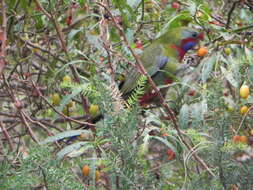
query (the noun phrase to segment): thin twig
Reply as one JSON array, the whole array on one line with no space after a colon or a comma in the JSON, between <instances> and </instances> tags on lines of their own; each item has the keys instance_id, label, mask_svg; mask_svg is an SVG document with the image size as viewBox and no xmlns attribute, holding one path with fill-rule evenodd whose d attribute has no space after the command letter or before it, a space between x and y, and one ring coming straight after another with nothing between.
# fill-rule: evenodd
<instances>
[{"instance_id":1,"label":"thin twig","mask_svg":"<svg viewBox=\"0 0 253 190\"><path fill-rule=\"evenodd\" d=\"M35 0L35 2L37 6L43 13L47 18L48 16L48 19L52 21L54 25L59 38L61 43L62 48L65 53L67 52L67 49L66 44L64 39L64 35L60 26L58 22L54 17L53 13L52 12L48 13L43 7L38 0Z\"/></svg>"},{"instance_id":2,"label":"thin twig","mask_svg":"<svg viewBox=\"0 0 253 190\"><path fill-rule=\"evenodd\" d=\"M226 24L226 28L228 29L231 21L232 14L235 9L237 4L241 2L239 1L241 0L234 2L230 10L229 10Z\"/></svg>"},{"instance_id":3,"label":"thin twig","mask_svg":"<svg viewBox=\"0 0 253 190\"><path fill-rule=\"evenodd\" d=\"M39 0L34 0L36 4L36 5L40 11L42 11L44 15L46 15L51 21L51 16L43 7L40 3Z\"/></svg>"},{"instance_id":4,"label":"thin twig","mask_svg":"<svg viewBox=\"0 0 253 190\"><path fill-rule=\"evenodd\" d=\"M39 142L39 141L32 130L27 121L25 115L24 111L21 109L20 108L19 113L21 117L21 119L26 128L27 128L28 132L33 140L37 143Z\"/></svg>"},{"instance_id":5,"label":"thin twig","mask_svg":"<svg viewBox=\"0 0 253 190\"><path fill-rule=\"evenodd\" d=\"M0 126L5 137L9 144L11 152L13 149L14 151L14 145L9 134L4 125L3 122L0 121Z\"/></svg>"},{"instance_id":6,"label":"thin twig","mask_svg":"<svg viewBox=\"0 0 253 190\"><path fill-rule=\"evenodd\" d=\"M54 58L63 63L67 63L68 62L56 55L52 52L43 48L42 47L30 42L31 41L26 40L21 37L16 35L15 37L19 38L19 39L27 45L33 48L38 49L41 51L50 55Z\"/></svg>"},{"instance_id":7,"label":"thin twig","mask_svg":"<svg viewBox=\"0 0 253 190\"><path fill-rule=\"evenodd\" d=\"M2 18L2 25L0 29L0 74L2 73L4 68L5 68L6 64L5 58L6 54L7 37L7 22L6 9L7 7L4 0L1 0L1 5L2 5L1 9L2 15L1 14Z\"/></svg>"}]
</instances>

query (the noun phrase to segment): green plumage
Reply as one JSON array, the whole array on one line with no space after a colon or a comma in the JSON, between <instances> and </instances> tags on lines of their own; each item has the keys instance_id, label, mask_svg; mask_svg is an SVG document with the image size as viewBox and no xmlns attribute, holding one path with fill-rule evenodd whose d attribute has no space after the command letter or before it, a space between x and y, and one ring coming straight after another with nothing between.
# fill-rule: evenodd
<instances>
[{"instance_id":1,"label":"green plumage","mask_svg":"<svg viewBox=\"0 0 253 190\"><path fill-rule=\"evenodd\" d=\"M140 57L141 61L147 72L152 78L157 86L165 84L166 79L175 77L176 72L180 67L180 53L177 48L180 48L181 43L183 39L191 38L193 34L200 34L195 30L190 28L184 27L177 28L171 29L166 32L158 38L151 43L148 47L146 47ZM127 72L125 76L125 80L120 90L123 94L127 94L133 90L137 86L136 82L140 76L140 74L136 68L130 68ZM150 87L148 84L145 91L149 91Z\"/></svg>"}]
</instances>

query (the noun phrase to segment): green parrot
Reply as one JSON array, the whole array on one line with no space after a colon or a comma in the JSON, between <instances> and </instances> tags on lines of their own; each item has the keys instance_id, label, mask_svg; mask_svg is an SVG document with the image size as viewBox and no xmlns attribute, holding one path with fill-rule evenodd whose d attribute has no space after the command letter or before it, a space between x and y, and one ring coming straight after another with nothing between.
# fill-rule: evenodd
<instances>
[{"instance_id":1,"label":"green parrot","mask_svg":"<svg viewBox=\"0 0 253 190\"><path fill-rule=\"evenodd\" d=\"M179 27L177 28L170 29L158 38L152 42L149 46L145 48L140 56L141 61L147 72L153 80L157 86L169 84L173 82L177 75L180 71L186 68L180 63L183 59L187 51L193 48L197 45L200 40L203 40L204 35L195 29L187 27ZM141 75L136 68L131 67L127 72L125 76L125 80L121 83L119 87L124 97L127 97L136 88L138 79ZM140 105L146 105L152 102L156 101L157 94L153 91L151 86L147 85L145 88L145 93L140 99ZM162 88L161 91L162 95L165 96L168 88Z\"/></svg>"}]
</instances>

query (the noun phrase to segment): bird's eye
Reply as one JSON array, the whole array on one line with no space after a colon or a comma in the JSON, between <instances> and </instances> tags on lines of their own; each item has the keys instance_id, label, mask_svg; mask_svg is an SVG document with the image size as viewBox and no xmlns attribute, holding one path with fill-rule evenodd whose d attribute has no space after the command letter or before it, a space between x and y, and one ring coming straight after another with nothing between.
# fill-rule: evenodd
<instances>
[{"instance_id":1,"label":"bird's eye","mask_svg":"<svg viewBox=\"0 0 253 190\"><path fill-rule=\"evenodd\" d=\"M192 34L193 39L194 38L196 38L198 34L195 32Z\"/></svg>"}]
</instances>

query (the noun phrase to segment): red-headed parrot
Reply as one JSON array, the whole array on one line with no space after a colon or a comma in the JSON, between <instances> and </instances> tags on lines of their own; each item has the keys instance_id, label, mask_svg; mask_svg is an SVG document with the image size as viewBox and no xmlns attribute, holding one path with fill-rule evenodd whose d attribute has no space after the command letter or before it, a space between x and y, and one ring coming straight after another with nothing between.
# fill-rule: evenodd
<instances>
[{"instance_id":1,"label":"red-headed parrot","mask_svg":"<svg viewBox=\"0 0 253 190\"><path fill-rule=\"evenodd\" d=\"M203 39L204 35L195 29L187 27L180 27L176 28L170 29L158 38L145 48L140 56L142 63L146 70L153 80L157 86L164 85L171 83L172 81L182 69L182 64L180 64L184 57L187 51L193 48L198 44L199 40ZM125 76L125 80L120 86L120 91L125 95L129 95L130 92L136 88L137 84L140 74L136 68L130 68ZM154 101L156 97L156 93L152 91L152 87L148 84L145 88L145 94L140 99L140 104L145 105L149 103ZM161 92L165 97L168 88L163 88Z\"/></svg>"}]
</instances>

